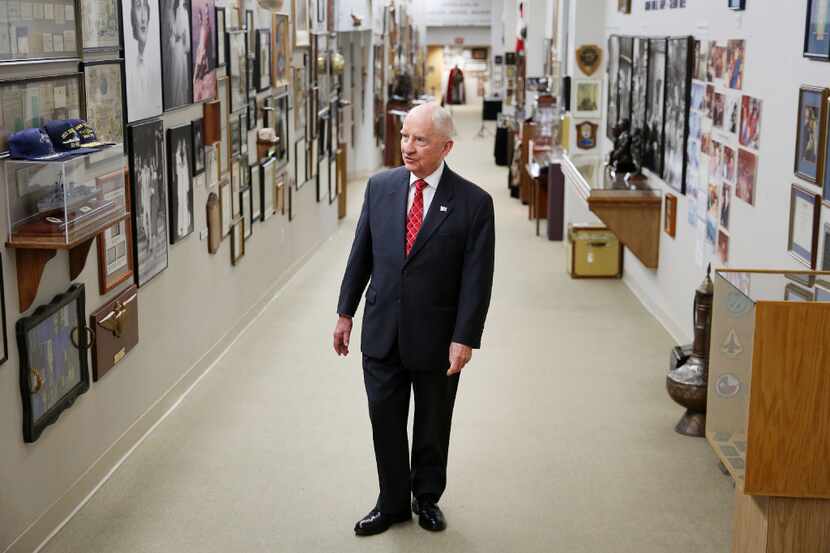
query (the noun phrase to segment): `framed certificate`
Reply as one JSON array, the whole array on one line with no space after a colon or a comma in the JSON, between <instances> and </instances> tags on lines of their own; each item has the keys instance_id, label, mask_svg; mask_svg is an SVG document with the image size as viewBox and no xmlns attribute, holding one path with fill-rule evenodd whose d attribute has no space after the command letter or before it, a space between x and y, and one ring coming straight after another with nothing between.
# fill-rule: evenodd
<instances>
[{"instance_id":1,"label":"framed certificate","mask_svg":"<svg viewBox=\"0 0 830 553\"><path fill-rule=\"evenodd\" d=\"M82 28L82 47L84 51L116 49L120 46L119 9L117 0L81 0ZM150 5L146 7L142 6L147 0L129 0L131 4L134 4L141 9L148 9Z\"/></svg>"},{"instance_id":2,"label":"framed certificate","mask_svg":"<svg viewBox=\"0 0 830 553\"><path fill-rule=\"evenodd\" d=\"M76 2L72 0L68 3L55 3L51 0L18 1L14 0L1 1L0 24L0 61L29 61L80 58L80 39L81 29Z\"/></svg>"},{"instance_id":3,"label":"framed certificate","mask_svg":"<svg viewBox=\"0 0 830 553\"><path fill-rule=\"evenodd\" d=\"M126 111L124 104L125 92L124 65L123 60L83 62L85 102L87 108L87 121L94 130L99 140L108 142L123 143Z\"/></svg>"},{"instance_id":4,"label":"framed certificate","mask_svg":"<svg viewBox=\"0 0 830 553\"><path fill-rule=\"evenodd\" d=\"M817 259L818 225L821 202L820 195L797 184L791 185L789 225L788 250L792 256L812 270L816 269Z\"/></svg>"}]
</instances>

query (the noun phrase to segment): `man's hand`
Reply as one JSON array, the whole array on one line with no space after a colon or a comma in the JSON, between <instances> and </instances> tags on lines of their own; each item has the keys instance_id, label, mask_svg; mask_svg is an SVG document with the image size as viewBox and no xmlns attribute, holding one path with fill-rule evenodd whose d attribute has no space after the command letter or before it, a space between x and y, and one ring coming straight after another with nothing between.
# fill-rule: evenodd
<instances>
[{"instance_id":1,"label":"man's hand","mask_svg":"<svg viewBox=\"0 0 830 553\"><path fill-rule=\"evenodd\" d=\"M450 346L449 353L450 367L446 375L450 376L459 373L470 360L472 356L472 348L463 344L452 342Z\"/></svg>"},{"instance_id":2,"label":"man's hand","mask_svg":"<svg viewBox=\"0 0 830 553\"><path fill-rule=\"evenodd\" d=\"M334 340L334 349L337 354L345 356L349 353L348 349L351 331L353 322L351 317L340 315L337 321L333 336Z\"/></svg>"}]
</instances>

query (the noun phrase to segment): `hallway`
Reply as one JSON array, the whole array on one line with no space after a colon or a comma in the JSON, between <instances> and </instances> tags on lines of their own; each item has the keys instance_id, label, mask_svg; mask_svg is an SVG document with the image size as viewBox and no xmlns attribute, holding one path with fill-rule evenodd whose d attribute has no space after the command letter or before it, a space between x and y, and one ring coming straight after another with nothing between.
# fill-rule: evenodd
<instances>
[{"instance_id":1,"label":"hallway","mask_svg":"<svg viewBox=\"0 0 830 553\"><path fill-rule=\"evenodd\" d=\"M481 121L478 107L454 107L458 138L448 162L454 170L491 192L496 206L496 273L491 308L482 344L462 375L453 423L447 491L441 503L448 520L447 532L429 535L414 522L398 526L379 536L356 539L351 527L376 501L377 484L359 350L360 314L356 317L350 356L340 359L331 351L337 295L362 198L363 182L350 186L349 216L166 420L159 425L67 525L41 551L46 553L417 552L614 553L722 553L728 549L734 489L704 440L681 437L672 430L682 411L666 395L663 378L673 340L618 280L572 281L565 272L564 245L536 237L525 207L507 195L506 169L493 164L492 138L473 139Z\"/></svg>"}]
</instances>

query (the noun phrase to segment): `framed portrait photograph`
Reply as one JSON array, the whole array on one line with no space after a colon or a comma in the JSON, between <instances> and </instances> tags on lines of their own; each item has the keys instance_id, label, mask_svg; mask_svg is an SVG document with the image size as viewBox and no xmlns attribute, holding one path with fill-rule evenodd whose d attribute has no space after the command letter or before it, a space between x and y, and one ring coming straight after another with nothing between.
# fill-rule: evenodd
<instances>
[{"instance_id":1,"label":"framed portrait photograph","mask_svg":"<svg viewBox=\"0 0 830 553\"><path fill-rule=\"evenodd\" d=\"M131 69L125 73L126 89L127 121L131 123L160 115L163 109L161 54L159 37L160 33L159 3L146 0L124 0L122 4L122 17L125 65Z\"/></svg>"},{"instance_id":2,"label":"framed portrait photograph","mask_svg":"<svg viewBox=\"0 0 830 553\"><path fill-rule=\"evenodd\" d=\"M740 90L742 89L745 60L745 40L732 39L727 41L726 56L725 78L727 87L731 89Z\"/></svg>"},{"instance_id":3,"label":"framed portrait photograph","mask_svg":"<svg viewBox=\"0 0 830 553\"><path fill-rule=\"evenodd\" d=\"M618 107L619 97L618 81L619 71L619 41L620 37L617 35L611 35L608 40L607 81L608 85L606 97L607 105L607 117L606 136L613 141L613 129L617 125L619 113Z\"/></svg>"},{"instance_id":4,"label":"framed portrait photograph","mask_svg":"<svg viewBox=\"0 0 830 553\"><path fill-rule=\"evenodd\" d=\"M248 81L246 43L246 34L242 31L233 31L227 33L226 38L228 53L227 54L227 70L229 75L230 99L230 111L235 111L243 108L247 106L248 87Z\"/></svg>"},{"instance_id":5,"label":"framed portrait photograph","mask_svg":"<svg viewBox=\"0 0 830 553\"><path fill-rule=\"evenodd\" d=\"M191 58L191 31L190 0L159 0L159 5L161 25L161 46L162 90L164 111L168 111L191 104L193 100L192 65Z\"/></svg>"},{"instance_id":6,"label":"framed portrait photograph","mask_svg":"<svg viewBox=\"0 0 830 553\"><path fill-rule=\"evenodd\" d=\"M80 0L82 49L86 51L107 50L120 48L119 7L117 0Z\"/></svg>"},{"instance_id":7,"label":"framed portrait photograph","mask_svg":"<svg viewBox=\"0 0 830 553\"><path fill-rule=\"evenodd\" d=\"M812 183L820 184L824 180L825 148L827 124L827 102L830 95L830 89L805 85L800 87L797 117L797 129L794 173L799 177Z\"/></svg>"},{"instance_id":8,"label":"framed portrait photograph","mask_svg":"<svg viewBox=\"0 0 830 553\"><path fill-rule=\"evenodd\" d=\"M667 69L664 134L665 138L663 179L672 188L681 194L685 194L688 126L690 100L693 45L693 38L689 36L669 38L667 42Z\"/></svg>"},{"instance_id":9,"label":"framed portrait photograph","mask_svg":"<svg viewBox=\"0 0 830 553\"><path fill-rule=\"evenodd\" d=\"M216 54L217 50L216 37L216 12L214 0L192 0L191 29L192 42L191 46L192 58L193 101L198 102L213 99L216 93Z\"/></svg>"},{"instance_id":10,"label":"framed portrait photograph","mask_svg":"<svg viewBox=\"0 0 830 553\"><path fill-rule=\"evenodd\" d=\"M274 185L276 177L276 165L275 160L271 158L262 163L260 167L261 179L260 178L261 186L262 222L268 219L274 214Z\"/></svg>"},{"instance_id":11,"label":"framed portrait photograph","mask_svg":"<svg viewBox=\"0 0 830 553\"><path fill-rule=\"evenodd\" d=\"M245 254L245 217L239 216L232 222L230 231L231 239L231 265L237 265Z\"/></svg>"},{"instance_id":12,"label":"framed portrait photograph","mask_svg":"<svg viewBox=\"0 0 830 553\"><path fill-rule=\"evenodd\" d=\"M631 0L617 0L617 8L618 12L625 14L631 14Z\"/></svg>"},{"instance_id":13,"label":"framed portrait photograph","mask_svg":"<svg viewBox=\"0 0 830 553\"><path fill-rule=\"evenodd\" d=\"M28 62L64 59L79 59L81 42L80 35L83 31L77 16L79 12L75 1L58 4L47 3L42 0L31 2L20 2L9 0L0 3L0 61L17 61Z\"/></svg>"},{"instance_id":14,"label":"framed portrait photograph","mask_svg":"<svg viewBox=\"0 0 830 553\"><path fill-rule=\"evenodd\" d=\"M218 195L214 192L210 192L206 204L206 221L208 233L208 252L211 254L216 254L220 247L222 238L221 231L221 210Z\"/></svg>"},{"instance_id":15,"label":"framed portrait photograph","mask_svg":"<svg viewBox=\"0 0 830 553\"><path fill-rule=\"evenodd\" d=\"M646 125L646 116L648 104L648 78L649 64L650 42L648 38L642 37L636 37L634 43L633 68L632 101L631 129L645 129ZM599 118L601 114L597 113L595 117Z\"/></svg>"},{"instance_id":16,"label":"framed portrait photograph","mask_svg":"<svg viewBox=\"0 0 830 553\"><path fill-rule=\"evenodd\" d=\"M123 60L107 61L86 62L82 64L85 86L86 120L94 130L98 139L105 142L124 143L125 110L123 105L124 91L124 69Z\"/></svg>"},{"instance_id":17,"label":"framed portrait photograph","mask_svg":"<svg viewBox=\"0 0 830 553\"><path fill-rule=\"evenodd\" d=\"M575 125L576 131L576 137L577 147L580 149L587 150L594 149L597 145L598 124L590 121L583 121Z\"/></svg>"},{"instance_id":18,"label":"framed portrait photograph","mask_svg":"<svg viewBox=\"0 0 830 553\"><path fill-rule=\"evenodd\" d=\"M288 85L289 77L289 69L291 64L292 52L292 43L290 31L290 21L288 15L280 14L274 14L272 17L272 73L274 86L279 87L284 87Z\"/></svg>"},{"instance_id":19,"label":"framed portrait photograph","mask_svg":"<svg viewBox=\"0 0 830 553\"><path fill-rule=\"evenodd\" d=\"M135 279L136 284L141 287L168 267L168 206L164 175L164 132L162 120L152 120L128 127L130 153L129 158L130 178L132 193L131 201L133 222L133 248Z\"/></svg>"},{"instance_id":20,"label":"framed portrait photograph","mask_svg":"<svg viewBox=\"0 0 830 553\"><path fill-rule=\"evenodd\" d=\"M574 109L573 113L574 117L583 118L600 118L601 96L601 81L597 81L580 79L574 79Z\"/></svg>"},{"instance_id":21,"label":"framed portrait photograph","mask_svg":"<svg viewBox=\"0 0 830 553\"><path fill-rule=\"evenodd\" d=\"M647 81L647 89L648 107L646 115L644 165L657 176L662 178L664 171L665 149L665 118L666 96L667 54L667 38L654 38L649 40L649 67Z\"/></svg>"},{"instance_id":22,"label":"framed portrait photograph","mask_svg":"<svg viewBox=\"0 0 830 553\"><path fill-rule=\"evenodd\" d=\"M739 11L740 10L744 10L745 6L746 0L727 0L728 2L728 7L733 10Z\"/></svg>"},{"instance_id":23,"label":"framed portrait photograph","mask_svg":"<svg viewBox=\"0 0 830 553\"><path fill-rule=\"evenodd\" d=\"M219 187L219 202L221 218L221 236L224 237L229 235L231 230L233 205L232 204L232 195L230 182L227 178L220 180Z\"/></svg>"},{"instance_id":24,"label":"framed portrait photograph","mask_svg":"<svg viewBox=\"0 0 830 553\"><path fill-rule=\"evenodd\" d=\"M820 195L797 184L791 185L788 245L788 250L792 256L812 270L816 269L817 257L818 225L821 202Z\"/></svg>"},{"instance_id":25,"label":"framed portrait photograph","mask_svg":"<svg viewBox=\"0 0 830 553\"><path fill-rule=\"evenodd\" d=\"M207 190L211 190L218 184L220 176L219 167L219 153L218 144L217 144L204 147L205 159L205 172L206 176L205 181L205 186Z\"/></svg>"},{"instance_id":26,"label":"framed portrait photograph","mask_svg":"<svg viewBox=\"0 0 830 553\"><path fill-rule=\"evenodd\" d=\"M257 91L264 91L271 87L271 34L269 30L260 29L256 31L256 62L257 70L255 74L256 87Z\"/></svg>"},{"instance_id":27,"label":"framed portrait photograph","mask_svg":"<svg viewBox=\"0 0 830 553\"><path fill-rule=\"evenodd\" d=\"M758 150L760 147L760 136L762 105L762 100L744 94L741 98L740 121L739 142L742 146Z\"/></svg>"},{"instance_id":28,"label":"framed portrait photograph","mask_svg":"<svg viewBox=\"0 0 830 553\"><path fill-rule=\"evenodd\" d=\"M193 205L192 152L193 146L191 124L187 124L167 129L168 177L170 224L170 243L175 244L193 232L194 228Z\"/></svg>"},{"instance_id":29,"label":"framed portrait photograph","mask_svg":"<svg viewBox=\"0 0 830 553\"><path fill-rule=\"evenodd\" d=\"M16 334L20 357L20 386L23 415L23 438L26 443L34 443L46 428L57 421L62 412L71 406L79 396L88 391L90 384L87 355L91 340L91 334L85 322L85 290L83 284L73 284L66 292L57 296L48 304L38 307L32 315L20 319L16 324Z\"/></svg>"},{"instance_id":30,"label":"framed portrait photograph","mask_svg":"<svg viewBox=\"0 0 830 553\"><path fill-rule=\"evenodd\" d=\"M309 46L310 40L309 0L292 0L292 7L291 11L294 21L294 47L296 48Z\"/></svg>"},{"instance_id":31,"label":"framed portrait photograph","mask_svg":"<svg viewBox=\"0 0 830 553\"><path fill-rule=\"evenodd\" d=\"M196 176L205 171L205 148L203 138L204 134L203 125L203 119L198 119L191 122L192 138L192 142L193 146L192 151L192 160L191 164L192 170L192 175Z\"/></svg>"},{"instance_id":32,"label":"framed portrait photograph","mask_svg":"<svg viewBox=\"0 0 830 553\"><path fill-rule=\"evenodd\" d=\"M830 15L830 0L807 0L807 7L803 55L806 57L826 61L830 60Z\"/></svg>"},{"instance_id":33,"label":"framed portrait photograph","mask_svg":"<svg viewBox=\"0 0 830 553\"><path fill-rule=\"evenodd\" d=\"M225 46L226 30L226 11L224 7L215 7L215 42L216 46L214 56L216 60L215 68L224 68L226 64L226 50Z\"/></svg>"},{"instance_id":34,"label":"framed portrait photograph","mask_svg":"<svg viewBox=\"0 0 830 553\"><path fill-rule=\"evenodd\" d=\"M130 217L126 216L98 234L97 241L99 277L99 294L104 295L133 276L132 235L132 228Z\"/></svg>"}]
</instances>

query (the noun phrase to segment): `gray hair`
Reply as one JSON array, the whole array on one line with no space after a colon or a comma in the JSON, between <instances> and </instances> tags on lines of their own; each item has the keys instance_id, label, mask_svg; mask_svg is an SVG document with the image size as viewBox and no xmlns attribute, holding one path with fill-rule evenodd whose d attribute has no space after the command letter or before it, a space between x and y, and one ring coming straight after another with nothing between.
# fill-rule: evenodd
<instances>
[{"instance_id":1,"label":"gray hair","mask_svg":"<svg viewBox=\"0 0 830 553\"><path fill-rule=\"evenodd\" d=\"M435 130L448 138L452 138L455 134L455 126L451 115L448 111L437 103L433 104L432 119L433 127Z\"/></svg>"}]
</instances>

